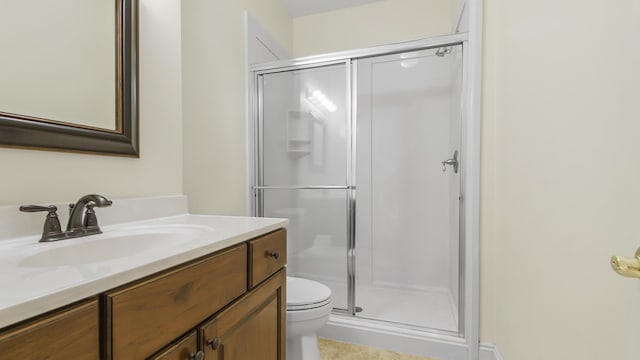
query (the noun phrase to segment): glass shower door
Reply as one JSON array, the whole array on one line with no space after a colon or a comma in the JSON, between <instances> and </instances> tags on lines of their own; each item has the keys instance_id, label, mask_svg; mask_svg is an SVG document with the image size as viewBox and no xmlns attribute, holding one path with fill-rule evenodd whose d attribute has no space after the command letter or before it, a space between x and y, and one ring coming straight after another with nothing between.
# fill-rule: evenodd
<instances>
[{"instance_id":1,"label":"glass shower door","mask_svg":"<svg viewBox=\"0 0 640 360\"><path fill-rule=\"evenodd\" d=\"M323 66L258 75L259 97L258 143L259 165L256 189L258 216L289 218L288 235L288 275L315 280L328 285L332 290L334 308L348 309L348 285L347 256L349 217L348 157L350 144L350 137L347 71L345 62L335 65Z\"/></svg>"},{"instance_id":2,"label":"glass shower door","mask_svg":"<svg viewBox=\"0 0 640 360\"><path fill-rule=\"evenodd\" d=\"M431 49L357 60L357 186L358 190L356 240L358 257L356 286L357 304L363 310L357 316L393 323L457 333L461 331L458 321L460 294L460 175L463 170L460 144L461 134L462 54L461 45L444 49Z\"/></svg>"}]
</instances>

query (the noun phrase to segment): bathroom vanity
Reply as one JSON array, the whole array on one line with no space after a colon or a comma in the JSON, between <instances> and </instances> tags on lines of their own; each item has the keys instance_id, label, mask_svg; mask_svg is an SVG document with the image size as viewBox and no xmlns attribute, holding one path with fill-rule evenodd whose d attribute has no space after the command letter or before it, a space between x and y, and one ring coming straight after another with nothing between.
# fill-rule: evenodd
<instances>
[{"instance_id":1,"label":"bathroom vanity","mask_svg":"<svg viewBox=\"0 0 640 360\"><path fill-rule=\"evenodd\" d=\"M286 347L284 328L286 317L284 256L272 257L272 253L286 253L286 237L283 229L205 257L135 283L126 285L103 294L105 333L105 359L145 359L160 350L152 359L190 359L190 353L195 360L200 352L207 359L284 359L278 355ZM266 251L254 251L262 247L264 243L272 244ZM222 349L233 356L220 357ZM260 280L252 283L252 277Z\"/></svg>"},{"instance_id":2,"label":"bathroom vanity","mask_svg":"<svg viewBox=\"0 0 640 360\"><path fill-rule=\"evenodd\" d=\"M26 243L26 238L0 245L0 272L12 267L15 281L3 276L0 300L0 359L26 358L75 359L284 359L286 346L286 302L285 297L286 275L286 220L276 219L182 215L104 229L104 234L61 242L45 250L41 249L51 244ZM66 254L72 250L78 255L77 264ZM165 240L163 245L150 244L154 237ZM90 254L86 261L81 258L83 250ZM102 245L110 242L114 245L110 250ZM130 254L126 250L126 242L131 243ZM122 253L113 248L125 246ZM182 232L186 239L179 239Z\"/></svg>"}]
</instances>

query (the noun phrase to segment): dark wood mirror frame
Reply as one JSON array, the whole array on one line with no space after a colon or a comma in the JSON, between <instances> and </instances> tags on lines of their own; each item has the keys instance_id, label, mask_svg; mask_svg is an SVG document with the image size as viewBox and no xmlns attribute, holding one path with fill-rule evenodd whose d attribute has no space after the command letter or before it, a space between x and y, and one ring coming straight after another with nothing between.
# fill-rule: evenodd
<instances>
[{"instance_id":1,"label":"dark wood mirror frame","mask_svg":"<svg viewBox=\"0 0 640 360\"><path fill-rule=\"evenodd\" d=\"M77 152L139 157L138 85L138 0L116 0L116 104L114 104L116 117L116 131L97 129L23 115L5 113L0 110L0 146Z\"/></svg>"}]
</instances>

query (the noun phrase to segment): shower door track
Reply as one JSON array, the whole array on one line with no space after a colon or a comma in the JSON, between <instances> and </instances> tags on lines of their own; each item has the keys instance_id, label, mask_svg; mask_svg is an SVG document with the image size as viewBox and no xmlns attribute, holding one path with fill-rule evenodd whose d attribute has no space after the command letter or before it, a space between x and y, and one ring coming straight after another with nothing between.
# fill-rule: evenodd
<instances>
[{"instance_id":1,"label":"shower door track","mask_svg":"<svg viewBox=\"0 0 640 360\"><path fill-rule=\"evenodd\" d=\"M337 64L358 59L399 53L448 46L459 45L468 40L468 33L458 33L456 34L439 36L421 40L416 40L408 41L362 49L337 52L326 54L309 56L291 60L278 61L252 65L250 70L256 75L302 69L312 67Z\"/></svg>"},{"instance_id":2,"label":"shower door track","mask_svg":"<svg viewBox=\"0 0 640 360\"><path fill-rule=\"evenodd\" d=\"M352 188L352 187L345 185L344 186L340 185L335 186L331 185L327 186L253 186L252 188L256 190L274 189L277 190L321 190L325 189L334 190L339 190L343 189L346 190Z\"/></svg>"}]
</instances>

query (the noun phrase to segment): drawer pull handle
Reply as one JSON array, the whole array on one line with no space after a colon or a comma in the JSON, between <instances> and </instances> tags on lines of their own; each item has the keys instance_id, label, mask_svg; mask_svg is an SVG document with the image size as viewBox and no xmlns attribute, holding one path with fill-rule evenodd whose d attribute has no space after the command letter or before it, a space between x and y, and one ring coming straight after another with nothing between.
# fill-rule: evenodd
<instances>
[{"instance_id":1,"label":"drawer pull handle","mask_svg":"<svg viewBox=\"0 0 640 360\"><path fill-rule=\"evenodd\" d=\"M193 352L189 354L189 360L203 360L205 355L204 356L204 352L200 350L199 352L193 353Z\"/></svg>"},{"instance_id":2,"label":"drawer pull handle","mask_svg":"<svg viewBox=\"0 0 640 360\"><path fill-rule=\"evenodd\" d=\"M278 251L272 251L274 252L270 252L269 251L268 256L274 258L275 260L279 260L280 256L280 252Z\"/></svg>"},{"instance_id":3,"label":"drawer pull handle","mask_svg":"<svg viewBox=\"0 0 640 360\"><path fill-rule=\"evenodd\" d=\"M221 341L219 337L214 338L216 339L211 339L207 340L207 346L208 344L211 348L211 349L215 351L216 350L219 348Z\"/></svg>"}]
</instances>

